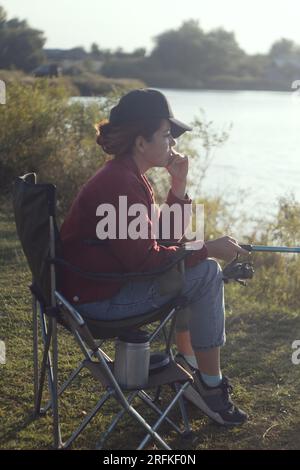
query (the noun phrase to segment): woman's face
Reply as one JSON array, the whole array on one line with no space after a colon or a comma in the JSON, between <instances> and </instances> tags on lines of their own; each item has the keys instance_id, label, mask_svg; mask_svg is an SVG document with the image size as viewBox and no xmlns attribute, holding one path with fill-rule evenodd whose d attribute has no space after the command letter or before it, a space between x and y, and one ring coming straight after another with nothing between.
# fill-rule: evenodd
<instances>
[{"instance_id":1,"label":"woman's face","mask_svg":"<svg viewBox=\"0 0 300 470\"><path fill-rule=\"evenodd\" d=\"M176 146L176 142L171 134L171 127L170 123L167 119L163 119L160 128L154 133L150 142L145 140L144 145L143 159L149 166L149 168L154 166L161 167L165 167L168 163L171 157L172 147Z\"/></svg>"}]
</instances>

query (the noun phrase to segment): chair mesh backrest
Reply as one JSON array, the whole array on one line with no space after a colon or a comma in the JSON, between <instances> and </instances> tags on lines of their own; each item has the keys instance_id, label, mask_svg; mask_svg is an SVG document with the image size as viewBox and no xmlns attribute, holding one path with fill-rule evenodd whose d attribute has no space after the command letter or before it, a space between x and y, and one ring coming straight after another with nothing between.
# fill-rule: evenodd
<instances>
[{"instance_id":1,"label":"chair mesh backrest","mask_svg":"<svg viewBox=\"0 0 300 470\"><path fill-rule=\"evenodd\" d=\"M17 233L30 268L35 286L38 290L46 305L51 305L51 292L50 269L47 259L49 255L50 243L50 227L49 218L52 214L54 218L55 238L56 249L60 245L59 235L55 220L56 187L51 184L36 184L36 175L33 173L29 173L15 180L13 188L13 203Z\"/></svg>"}]
</instances>

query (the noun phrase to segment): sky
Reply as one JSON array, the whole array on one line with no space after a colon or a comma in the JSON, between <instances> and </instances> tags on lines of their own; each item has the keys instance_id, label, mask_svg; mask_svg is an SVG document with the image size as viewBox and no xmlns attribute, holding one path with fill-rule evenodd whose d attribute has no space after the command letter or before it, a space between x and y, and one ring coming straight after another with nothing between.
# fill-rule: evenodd
<instances>
[{"instance_id":1,"label":"sky","mask_svg":"<svg viewBox=\"0 0 300 470\"><path fill-rule=\"evenodd\" d=\"M215 28L222 27L228 31L233 31L240 46L249 54L267 53L273 42L283 37L291 39L300 44L300 4L299 0L157 0L0 0L0 4L6 9L9 18L14 17L27 20L31 26L44 31L47 38L46 48L70 48L83 45L89 51L91 43L95 42L103 49L114 49L121 47L126 51L130 52L139 47L145 47L149 53L154 45L153 38L168 29L177 29L185 20L196 19L205 32Z\"/></svg>"}]
</instances>

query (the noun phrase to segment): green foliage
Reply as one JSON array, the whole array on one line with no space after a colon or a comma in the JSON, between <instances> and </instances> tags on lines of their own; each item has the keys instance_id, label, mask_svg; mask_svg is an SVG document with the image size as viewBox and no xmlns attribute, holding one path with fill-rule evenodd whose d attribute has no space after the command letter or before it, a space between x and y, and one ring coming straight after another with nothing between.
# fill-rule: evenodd
<instances>
[{"instance_id":1,"label":"green foliage","mask_svg":"<svg viewBox=\"0 0 300 470\"><path fill-rule=\"evenodd\" d=\"M80 74L76 73L76 70L73 71L72 75L72 82L79 90L81 96L96 96L107 95L115 89L123 92L130 88L141 88L144 84L140 80L128 79L122 79L118 78L114 79L108 78L101 75L84 71L83 67Z\"/></svg>"},{"instance_id":2,"label":"green foliage","mask_svg":"<svg viewBox=\"0 0 300 470\"><path fill-rule=\"evenodd\" d=\"M0 69L0 79L4 81L9 88L14 85L17 84L23 87L35 87L37 82L41 82L41 79L28 74L20 70L8 70ZM57 78L48 78L47 83L53 88L59 88L64 87L65 93L69 96L79 96L79 91L73 82L71 77L64 76Z\"/></svg>"},{"instance_id":3,"label":"green foliage","mask_svg":"<svg viewBox=\"0 0 300 470\"><path fill-rule=\"evenodd\" d=\"M290 58L294 57L294 58L299 60L300 54L300 47L296 45L293 41L288 39L282 38L282 39L275 42L271 47L269 54L271 58L275 59Z\"/></svg>"},{"instance_id":4,"label":"green foliage","mask_svg":"<svg viewBox=\"0 0 300 470\"><path fill-rule=\"evenodd\" d=\"M53 86L48 80L36 80L32 86L26 86L16 83L12 83L7 88L7 103L0 115L0 187L2 191L9 190L14 177L32 171L37 172L42 180L51 181L58 185L61 212L65 210L79 188L98 167L102 165L105 156L95 142L95 133L94 124L105 117L106 109L98 104L85 105L78 102L71 102L65 88L59 85Z\"/></svg>"},{"instance_id":5,"label":"green foliage","mask_svg":"<svg viewBox=\"0 0 300 470\"><path fill-rule=\"evenodd\" d=\"M163 33L156 38L156 46L152 53L152 57L157 60L164 67L179 71L185 75L187 70L189 71L189 76L197 80L208 81L211 76L216 75L236 72L236 67L240 59L245 55L239 47L235 39L234 34L221 29L214 30L205 34L194 19L183 23L181 27L177 30L171 30Z\"/></svg>"},{"instance_id":6,"label":"green foliage","mask_svg":"<svg viewBox=\"0 0 300 470\"><path fill-rule=\"evenodd\" d=\"M46 40L41 31L29 27L26 21L20 21L19 19L15 18L8 20L6 18L6 14L3 8L1 6L0 15L0 60L1 68L15 68L27 71L31 71L44 61L45 55L44 57L43 47L46 41Z\"/></svg>"},{"instance_id":7,"label":"green foliage","mask_svg":"<svg viewBox=\"0 0 300 470\"><path fill-rule=\"evenodd\" d=\"M300 285L300 254L259 253L255 253L248 257L254 264L256 272L253 279L248 283L248 287L241 293L240 288L236 286L230 286L228 300L231 305L238 305L240 301L239 296L242 295L245 302L250 302L254 301L267 307L298 309L300 305L299 293ZM244 239L245 242L259 245L282 246L299 246L300 238L300 205L293 196L281 198L278 204L278 211L273 221L267 222L257 221L257 225L249 235L248 239Z\"/></svg>"},{"instance_id":8,"label":"green foliage","mask_svg":"<svg viewBox=\"0 0 300 470\"><path fill-rule=\"evenodd\" d=\"M102 54L97 43L96 44L95 42L91 44L90 52L91 56L95 59L100 59L102 58Z\"/></svg>"},{"instance_id":9,"label":"green foliage","mask_svg":"<svg viewBox=\"0 0 300 470\"><path fill-rule=\"evenodd\" d=\"M199 27L197 21L192 20L187 22L186 22L177 30L173 30L167 31L156 37L156 45L151 55L154 61L156 61L162 67L172 70L177 70L184 74L189 70L189 75L197 78L201 78L205 61L205 36L203 32Z\"/></svg>"}]
</instances>

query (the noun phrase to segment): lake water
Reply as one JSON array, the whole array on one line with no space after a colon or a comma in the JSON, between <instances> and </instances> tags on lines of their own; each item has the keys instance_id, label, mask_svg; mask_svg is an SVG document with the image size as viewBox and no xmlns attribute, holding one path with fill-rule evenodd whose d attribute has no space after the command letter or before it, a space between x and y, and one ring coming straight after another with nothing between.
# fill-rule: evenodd
<instances>
[{"instance_id":1,"label":"lake water","mask_svg":"<svg viewBox=\"0 0 300 470\"><path fill-rule=\"evenodd\" d=\"M232 127L228 141L221 147L216 150L214 159L210 166L202 188L207 194L230 194L232 188L238 189L247 189L247 197L244 202L244 209L255 215L267 217L276 212L278 198L293 192L297 200L300 201L300 97L294 93L290 93L255 91L198 91L162 90L171 103L175 116L190 123L195 116L199 116L200 108L204 110L207 119L213 121L216 128L221 129L232 122Z\"/></svg>"},{"instance_id":2,"label":"lake water","mask_svg":"<svg viewBox=\"0 0 300 470\"><path fill-rule=\"evenodd\" d=\"M247 196L239 210L267 219L275 213L278 206L278 198L293 193L300 202L300 95L293 93L258 91L188 91L163 89L162 92L169 98L175 116L189 124L196 116L200 116L200 108L204 111L207 120L212 120L215 128L221 130L228 125L232 124L229 138L225 144L216 149L214 158L210 166L202 186L198 192L211 195L236 196L241 189L247 191Z\"/></svg>"}]
</instances>

